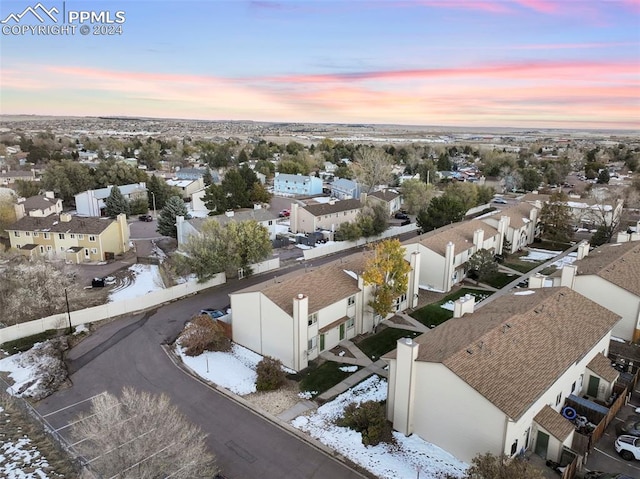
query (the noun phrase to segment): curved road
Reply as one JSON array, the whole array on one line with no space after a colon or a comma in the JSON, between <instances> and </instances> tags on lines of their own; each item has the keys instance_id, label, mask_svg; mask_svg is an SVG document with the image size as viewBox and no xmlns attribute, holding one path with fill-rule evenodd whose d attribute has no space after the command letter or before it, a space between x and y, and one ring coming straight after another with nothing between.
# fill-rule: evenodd
<instances>
[{"instance_id":1,"label":"curved road","mask_svg":"<svg viewBox=\"0 0 640 479\"><path fill-rule=\"evenodd\" d=\"M270 478L317 479L359 478L363 476L309 444L297 438L276 425L187 375L173 364L160 345L172 341L182 329L185 322L202 307L221 307L228 304L228 292L271 278L273 273L240 281L235 280L197 295L160 307L156 310L111 322L101 327L72 350L67 355L72 387L61 390L37 404L37 411L63 436L69 437L68 424L83 410L87 410L90 404L87 399L104 391L116 394L126 385L154 393L166 393L186 416L208 433L208 445L217 458L225 476L231 479L266 479ZM316 265L337 258L334 256L323 261L315 261Z\"/></svg>"}]
</instances>

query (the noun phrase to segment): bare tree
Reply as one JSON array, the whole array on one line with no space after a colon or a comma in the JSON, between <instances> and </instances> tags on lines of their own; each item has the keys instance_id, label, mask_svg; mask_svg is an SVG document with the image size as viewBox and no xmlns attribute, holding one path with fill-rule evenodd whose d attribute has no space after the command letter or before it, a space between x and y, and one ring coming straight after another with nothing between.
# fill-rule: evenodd
<instances>
[{"instance_id":1,"label":"bare tree","mask_svg":"<svg viewBox=\"0 0 640 479\"><path fill-rule=\"evenodd\" d=\"M91 468L103 478L134 479L149 479L159 477L177 479L210 478L219 473L214 456L208 452L205 442L206 435L196 426L190 423L170 401L166 395L155 395L145 392L138 392L130 388L124 388L119 398L106 392L92 399L92 407L89 413L80 416L73 426L72 432L78 452L86 459Z\"/></svg>"},{"instance_id":2,"label":"bare tree","mask_svg":"<svg viewBox=\"0 0 640 479\"><path fill-rule=\"evenodd\" d=\"M355 154L354 170L358 180L365 188L367 193L373 191L377 185L386 185L390 182L393 163L392 158L382 150L374 147L361 146Z\"/></svg>"}]
</instances>

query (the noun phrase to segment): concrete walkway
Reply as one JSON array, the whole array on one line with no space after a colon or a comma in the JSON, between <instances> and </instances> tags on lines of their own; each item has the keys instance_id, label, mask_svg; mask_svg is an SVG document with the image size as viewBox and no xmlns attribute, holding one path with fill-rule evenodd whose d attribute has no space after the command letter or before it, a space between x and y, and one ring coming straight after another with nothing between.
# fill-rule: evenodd
<instances>
[{"instance_id":1,"label":"concrete walkway","mask_svg":"<svg viewBox=\"0 0 640 479\"><path fill-rule=\"evenodd\" d=\"M383 320L382 323L389 327L393 328L400 329L408 330L422 333L428 331L429 328L412 317L405 313L397 312L396 315L400 317L409 324L400 324L393 322L389 320Z\"/></svg>"},{"instance_id":2,"label":"concrete walkway","mask_svg":"<svg viewBox=\"0 0 640 479\"><path fill-rule=\"evenodd\" d=\"M325 402L330 400L341 394L373 374L377 374L383 377L388 377L388 372L384 369L387 364L384 360L380 359L374 362L352 374L344 380L318 396L317 399L322 402Z\"/></svg>"}]
</instances>

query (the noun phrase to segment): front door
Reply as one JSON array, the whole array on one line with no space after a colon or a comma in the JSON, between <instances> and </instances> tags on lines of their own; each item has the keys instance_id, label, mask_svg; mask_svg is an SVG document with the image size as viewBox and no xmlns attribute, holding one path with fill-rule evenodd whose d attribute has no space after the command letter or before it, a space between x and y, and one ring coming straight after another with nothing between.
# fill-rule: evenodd
<instances>
[{"instance_id":1,"label":"front door","mask_svg":"<svg viewBox=\"0 0 640 479\"><path fill-rule=\"evenodd\" d=\"M600 380L599 378L594 376L590 376L587 391L587 395L593 397L597 397L598 395L598 389Z\"/></svg>"},{"instance_id":2,"label":"front door","mask_svg":"<svg viewBox=\"0 0 640 479\"><path fill-rule=\"evenodd\" d=\"M538 430L536 443L535 448L535 454L536 454L546 459L547 452L549 439L549 435L541 431Z\"/></svg>"},{"instance_id":3,"label":"front door","mask_svg":"<svg viewBox=\"0 0 640 479\"><path fill-rule=\"evenodd\" d=\"M339 337L340 341L344 340L345 338L345 323L341 324L339 328L340 328L339 332L340 336Z\"/></svg>"}]
</instances>

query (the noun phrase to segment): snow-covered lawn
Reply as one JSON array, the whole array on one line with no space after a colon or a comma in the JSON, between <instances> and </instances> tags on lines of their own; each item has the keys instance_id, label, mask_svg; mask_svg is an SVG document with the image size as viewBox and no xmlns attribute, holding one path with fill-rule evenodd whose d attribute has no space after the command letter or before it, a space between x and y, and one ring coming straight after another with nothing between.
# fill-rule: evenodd
<instances>
[{"instance_id":1,"label":"snow-covered lawn","mask_svg":"<svg viewBox=\"0 0 640 479\"><path fill-rule=\"evenodd\" d=\"M157 265L135 264L129 267L132 276L132 280L121 288L112 291L109 296L109 301L113 302L135 298L146 294L153 291L164 289L164 284L159 272L159 268Z\"/></svg>"},{"instance_id":2,"label":"snow-covered lawn","mask_svg":"<svg viewBox=\"0 0 640 479\"><path fill-rule=\"evenodd\" d=\"M525 261L534 262L547 261L562 253L561 251L546 250L544 249L529 248L527 255L519 258L520 260ZM564 265L571 264L577 259L577 252L572 252L555 262L551 265L561 269Z\"/></svg>"},{"instance_id":3,"label":"snow-covered lawn","mask_svg":"<svg viewBox=\"0 0 640 479\"><path fill-rule=\"evenodd\" d=\"M361 403L369 400L380 401L386 399L387 389L387 381L376 376L372 376L319 408L311 415L298 417L291 422L293 426L305 432L381 478L388 479L412 479L418 477L426 479L436 479L439 473L444 472L459 476L463 474L467 465L440 448L423 440L416 435L408 437L395 432L393 434L396 444L392 445L382 443L376 446L363 446L360 434L348 428L336 426L334 421L342 415L345 407L352 402Z\"/></svg>"},{"instance_id":4,"label":"snow-covered lawn","mask_svg":"<svg viewBox=\"0 0 640 479\"><path fill-rule=\"evenodd\" d=\"M218 352L205 352L198 356L193 357L185 355L181 347L177 350L184 363L201 377L242 396L250 394L256 391L255 381L257 376L255 371L258 363L262 360L261 356L241 346L234 344L230 353Z\"/></svg>"}]
</instances>

